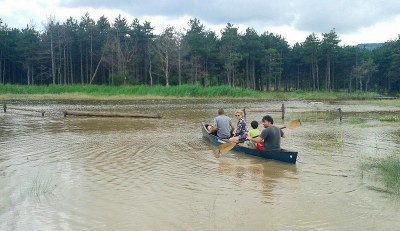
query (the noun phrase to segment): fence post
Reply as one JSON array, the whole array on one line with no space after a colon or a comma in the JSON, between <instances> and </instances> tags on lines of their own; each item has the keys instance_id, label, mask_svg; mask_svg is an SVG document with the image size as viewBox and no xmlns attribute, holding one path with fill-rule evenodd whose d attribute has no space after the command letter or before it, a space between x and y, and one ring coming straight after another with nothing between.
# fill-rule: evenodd
<instances>
[{"instance_id":1,"label":"fence post","mask_svg":"<svg viewBox=\"0 0 400 231\"><path fill-rule=\"evenodd\" d=\"M342 109L340 108L338 108L340 120L340 122L342 122L343 114Z\"/></svg>"},{"instance_id":2,"label":"fence post","mask_svg":"<svg viewBox=\"0 0 400 231\"><path fill-rule=\"evenodd\" d=\"M243 108L243 115L246 120L246 110L247 109Z\"/></svg>"},{"instance_id":3,"label":"fence post","mask_svg":"<svg viewBox=\"0 0 400 231\"><path fill-rule=\"evenodd\" d=\"M285 118L285 107L283 103L281 108L282 114L282 120L286 119Z\"/></svg>"},{"instance_id":4,"label":"fence post","mask_svg":"<svg viewBox=\"0 0 400 231\"><path fill-rule=\"evenodd\" d=\"M5 103L3 106L4 113L6 113L7 105Z\"/></svg>"}]
</instances>

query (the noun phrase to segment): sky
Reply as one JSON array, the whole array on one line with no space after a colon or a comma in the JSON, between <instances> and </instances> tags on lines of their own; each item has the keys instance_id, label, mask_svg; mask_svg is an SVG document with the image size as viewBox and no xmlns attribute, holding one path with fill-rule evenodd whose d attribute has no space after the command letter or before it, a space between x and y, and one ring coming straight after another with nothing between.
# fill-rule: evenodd
<instances>
[{"instance_id":1,"label":"sky","mask_svg":"<svg viewBox=\"0 0 400 231\"><path fill-rule=\"evenodd\" d=\"M329 33L333 28L339 36L342 45L354 45L362 43L379 43L397 39L400 32L400 0L260 0L122 0L0 0L0 19L10 27L23 29L27 24L35 25L38 30L43 29L43 25L52 17L62 23L68 18L72 17L79 20L87 12L95 20L104 15L112 22L119 14L130 22L137 18L142 22L149 21L155 28L155 33L159 33L168 26L173 26L178 30L186 30L189 19L198 18L205 27L219 34L228 22L239 28L239 31L244 32L247 27L253 28L260 34L267 31L283 36L291 45L303 42L309 34L314 33L321 38L323 33Z\"/></svg>"}]
</instances>

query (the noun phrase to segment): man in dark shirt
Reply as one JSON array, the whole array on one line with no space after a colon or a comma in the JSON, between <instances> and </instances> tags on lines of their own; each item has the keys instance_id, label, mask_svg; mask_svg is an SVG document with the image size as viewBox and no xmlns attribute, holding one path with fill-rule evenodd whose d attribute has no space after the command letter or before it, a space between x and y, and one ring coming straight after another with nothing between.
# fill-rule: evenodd
<instances>
[{"instance_id":1,"label":"man in dark shirt","mask_svg":"<svg viewBox=\"0 0 400 231\"><path fill-rule=\"evenodd\" d=\"M273 125L274 122L272 117L268 115L267 115L262 118L262 121L264 128L259 137L254 138L250 137L248 137L248 139L256 143L264 141L264 151L277 150L281 149L280 148L280 138L283 137L283 133L281 129Z\"/></svg>"}]
</instances>

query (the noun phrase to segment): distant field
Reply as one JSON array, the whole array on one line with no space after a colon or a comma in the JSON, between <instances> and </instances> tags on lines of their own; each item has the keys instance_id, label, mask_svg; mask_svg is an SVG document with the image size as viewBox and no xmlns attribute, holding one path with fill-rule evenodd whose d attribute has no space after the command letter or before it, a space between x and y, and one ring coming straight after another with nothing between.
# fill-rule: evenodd
<instances>
[{"instance_id":1,"label":"distant field","mask_svg":"<svg viewBox=\"0 0 400 231\"><path fill-rule=\"evenodd\" d=\"M202 87L198 85L192 85L172 86L168 87L162 86L145 86L141 85L117 86L89 85L61 85L39 86L15 85L0 85L0 99L91 99L95 100L98 99L104 100L146 98L160 98L164 97L177 98L185 97L192 98L241 98L260 99L283 100L321 100L372 99L380 95L372 92L365 93L359 92L348 93L343 91L337 92L308 92L304 91L282 92L263 92L246 89L229 87L230 86L222 86Z\"/></svg>"}]
</instances>

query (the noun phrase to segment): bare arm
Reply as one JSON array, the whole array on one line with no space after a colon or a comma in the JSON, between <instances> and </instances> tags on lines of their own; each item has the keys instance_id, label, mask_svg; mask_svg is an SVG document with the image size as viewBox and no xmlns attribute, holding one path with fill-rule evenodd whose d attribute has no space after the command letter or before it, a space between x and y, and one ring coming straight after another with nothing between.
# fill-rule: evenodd
<instances>
[{"instance_id":1,"label":"bare arm","mask_svg":"<svg viewBox=\"0 0 400 231\"><path fill-rule=\"evenodd\" d=\"M256 137L254 138L250 136L248 136L248 140L252 141L256 143L262 142L264 140L260 137Z\"/></svg>"}]
</instances>

